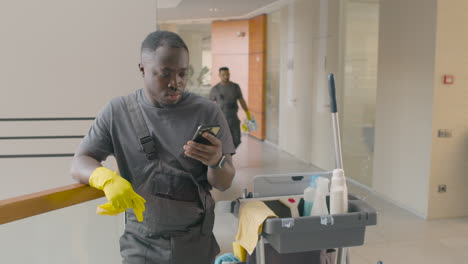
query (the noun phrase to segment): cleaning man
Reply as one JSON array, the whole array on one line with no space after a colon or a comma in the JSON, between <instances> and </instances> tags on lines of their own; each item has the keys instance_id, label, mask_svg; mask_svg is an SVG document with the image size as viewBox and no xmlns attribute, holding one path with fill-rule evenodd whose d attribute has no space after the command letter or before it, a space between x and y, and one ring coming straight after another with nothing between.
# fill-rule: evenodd
<instances>
[{"instance_id":1,"label":"cleaning man","mask_svg":"<svg viewBox=\"0 0 468 264\"><path fill-rule=\"evenodd\" d=\"M235 148L239 146L241 142L240 121L237 115L238 111L238 106L237 102L238 100L246 114L247 119L251 121L251 116L246 103L243 97L242 92L238 84L230 81L230 73L229 68L225 67L221 67L219 71L220 82L214 86L212 88L209 95L210 100L215 101L221 108L229 125Z\"/></svg>"},{"instance_id":2,"label":"cleaning man","mask_svg":"<svg viewBox=\"0 0 468 264\"><path fill-rule=\"evenodd\" d=\"M144 87L128 95L111 100L97 116L87 135L81 142L73 159L71 172L73 177L83 183L104 191L109 202L98 207L98 214L115 215L126 211L127 223L120 241L121 255L125 264L157 263L162 264L204 264L213 263L215 257L219 252L219 247L212 232L214 221L214 202L210 194L211 187L223 190L229 188L235 174L231 156L235 151L227 123L220 108L207 99L184 91L186 85L189 62L189 54L187 46L177 34L165 31L156 31L147 36L141 45L141 61L138 67L143 77ZM217 137L205 132L204 137L211 143L207 145L196 143L191 140L198 126L206 124L218 124L222 127ZM115 157L119 168L118 173L101 166L101 162L111 155Z\"/></svg>"}]
</instances>

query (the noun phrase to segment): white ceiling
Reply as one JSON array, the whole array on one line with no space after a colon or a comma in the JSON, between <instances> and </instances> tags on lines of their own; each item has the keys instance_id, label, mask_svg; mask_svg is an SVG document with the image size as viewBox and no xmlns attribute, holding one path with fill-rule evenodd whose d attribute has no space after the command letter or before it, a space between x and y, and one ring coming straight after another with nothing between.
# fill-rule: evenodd
<instances>
[{"instance_id":1,"label":"white ceiling","mask_svg":"<svg viewBox=\"0 0 468 264\"><path fill-rule=\"evenodd\" d=\"M157 16L159 22L190 20L216 19L221 18L241 17L259 9L267 6L276 2L281 2L281 0L158 0L158 11Z\"/></svg>"}]
</instances>

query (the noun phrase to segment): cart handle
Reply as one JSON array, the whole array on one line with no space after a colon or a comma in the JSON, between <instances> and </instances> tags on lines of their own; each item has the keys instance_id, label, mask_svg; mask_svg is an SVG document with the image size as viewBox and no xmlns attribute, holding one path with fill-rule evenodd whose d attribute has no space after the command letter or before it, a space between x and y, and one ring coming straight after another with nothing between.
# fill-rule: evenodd
<instances>
[{"instance_id":1,"label":"cart handle","mask_svg":"<svg viewBox=\"0 0 468 264\"><path fill-rule=\"evenodd\" d=\"M335 86L335 82L333 73L330 73L328 77L329 85L330 104L331 109L331 113L337 113L338 110L337 109L336 97Z\"/></svg>"}]
</instances>

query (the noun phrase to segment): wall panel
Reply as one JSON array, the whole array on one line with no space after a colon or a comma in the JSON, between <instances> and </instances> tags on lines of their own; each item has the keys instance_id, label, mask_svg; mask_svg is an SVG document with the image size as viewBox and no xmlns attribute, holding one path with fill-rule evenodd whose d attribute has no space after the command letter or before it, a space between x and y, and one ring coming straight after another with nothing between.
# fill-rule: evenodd
<instances>
[{"instance_id":1,"label":"wall panel","mask_svg":"<svg viewBox=\"0 0 468 264\"><path fill-rule=\"evenodd\" d=\"M261 140L265 139L265 125L266 85L266 37L267 15L260 15L249 20L249 92L248 105L250 110L255 117L258 125L258 130L249 134Z\"/></svg>"}]
</instances>

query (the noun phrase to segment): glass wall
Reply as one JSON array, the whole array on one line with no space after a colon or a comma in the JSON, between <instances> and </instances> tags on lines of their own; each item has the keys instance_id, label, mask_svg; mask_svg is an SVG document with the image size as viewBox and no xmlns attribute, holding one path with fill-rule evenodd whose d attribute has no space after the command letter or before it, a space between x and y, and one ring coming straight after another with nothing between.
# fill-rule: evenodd
<instances>
[{"instance_id":1,"label":"glass wall","mask_svg":"<svg viewBox=\"0 0 468 264\"><path fill-rule=\"evenodd\" d=\"M190 53L189 78L187 84L186 89L194 93L207 97L211 88L211 70L212 65L211 54L211 24L161 24L160 29L176 32L181 36L188 46Z\"/></svg>"},{"instance_id":2,"label":"glass wall","mask_svg":"<svg viewBox=\"0 0 468 264\"><path fill-rule=\"evenodd\" d=\"M342 61L344 69L342 92L342 108L341 112L344 166L348 176L368 186L372 186L372 172L373 160L375 112L377 80L379 5L379 0L367 1L344 0L343 5L344 14L343 18L344 40L343 51L344 57Z\"/></svg>"},{"instance_id":3,"label":"glass wall","mask_svg":"<svg viewBox=\"0 0 468 264\"><path fill-rule=\"evenodd\" d=\"M279 10L268 14L267 42L267 96L266 100L267 126L267 139L283 150L301 160L326 170L333 168L334 162L331 120L327 87L327 76L329 72L337 73L338 65L337 61L338 23L338 0L323 0L317 1L298 0L290 2Z\"/></svg>"},{"instance_id":4,"label":"glass wall","mask_svg":"<svg viewBox=\"0 0 468 264\"><path fill-rule=\"evenodd\" d=\"M267 24L267 55L266 100L266 139L274 144L278 144L279 109L280 66L280 48L281 42L280 37L280 33L281 11L277 11L268 15Z\"/></svg>"}]
</instances>

